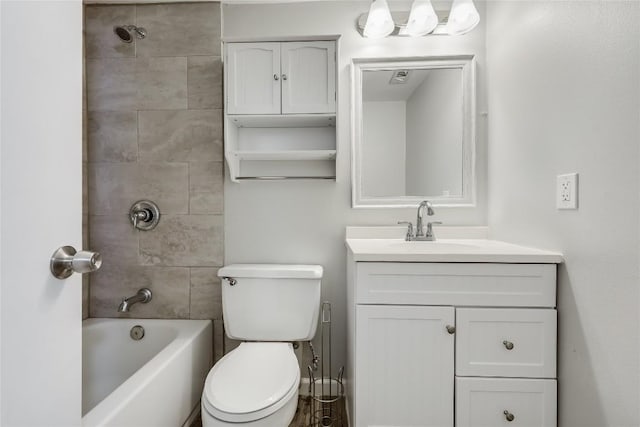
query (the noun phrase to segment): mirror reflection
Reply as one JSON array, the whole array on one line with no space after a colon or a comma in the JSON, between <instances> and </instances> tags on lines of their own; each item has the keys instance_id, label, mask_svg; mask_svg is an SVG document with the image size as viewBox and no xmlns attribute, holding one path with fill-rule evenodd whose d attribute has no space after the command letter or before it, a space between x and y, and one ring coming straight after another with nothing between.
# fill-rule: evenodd
<instances>
[{"instance_id":1,"label":"mirror reflection","mask_svg":"<svg viewBox=\"0 0 640 427\"><path fill-rule=\"evenodd\" d=\"M473 206L475 201L475 64L473 56L371 59L353 59L352 80L353 88L352 195L354 207L415 207L421 201L427 199L440 206Z\"/></svg>"},{"instance_id":2,"label":"mirror reflection","mask_svg":"<svg viewBox=\"0 0 640 427\"><path fill-rule=\"evenodd\" d=\"M441 68L437 69L400 69L363 71L362 82L362 128L363 132L362 157L362 192L365 197L429 196L450 197L461 197L463 192L463 91L462 70L458 68Z\"/></svg>"}]
</instances>

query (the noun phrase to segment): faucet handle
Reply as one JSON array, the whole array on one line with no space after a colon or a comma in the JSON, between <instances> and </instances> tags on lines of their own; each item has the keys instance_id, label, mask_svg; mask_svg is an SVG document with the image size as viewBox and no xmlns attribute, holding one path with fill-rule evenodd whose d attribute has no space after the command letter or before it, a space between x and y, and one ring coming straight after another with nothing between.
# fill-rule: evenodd
<instances>
[{"instance_id":1,"label":"faucet handle","mask_svg":"<svg viewBox=\"0 0 640 427\"><path fill-rule=\"evenodd\" d=\"M407 225L407 233L405 239L407 241L408 241L412 240L414 236L413 225L410 221L398 221L398 224L401 225Z\"/></svg>"},{"instance_id":2,"label":"faucet handle","mask_svg":"<svg viewBox=\"0 0 640 427\"><path fill-rule=\"evenodd\" d=\"M443 223L440 221L433 221L427 223L427 229L425 237L430 240L432 241L435 240L435 237L433 233L432 226L435 225L440 225Z\"/></svg>"}]
</instances>

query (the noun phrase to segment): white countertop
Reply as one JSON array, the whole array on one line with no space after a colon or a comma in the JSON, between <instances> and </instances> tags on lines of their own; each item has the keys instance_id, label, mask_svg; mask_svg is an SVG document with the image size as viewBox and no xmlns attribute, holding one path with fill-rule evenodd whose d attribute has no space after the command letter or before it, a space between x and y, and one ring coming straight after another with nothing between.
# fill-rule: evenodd
<instances>
[{"instance_id":1,"label":"white countertop","mask_svg":"<svg viewBox=\"0 0 640 427\"><path fill-rule=\"evenodd\" d=\"M457 262L480 263L563 263L562 254L483 238L439 238L434 242L414 241L407 242L403 238L395 236L390 227L377 227L357 228L348 227L346 244L355 261L402 262ZM452 227L443 227L439 230L434 228L436 236L448 237L453 234L457 236L463 234L463 226L456 230ZM393 227L393 231L398 230L402 232L403 228ZM371 229L373 233L368 233L366 229ZM384 231L381 235L378 231ZM479 234L475 232L474 237ZM368 235L373 237L364 237Z\"/></svg>"}]
</instances>

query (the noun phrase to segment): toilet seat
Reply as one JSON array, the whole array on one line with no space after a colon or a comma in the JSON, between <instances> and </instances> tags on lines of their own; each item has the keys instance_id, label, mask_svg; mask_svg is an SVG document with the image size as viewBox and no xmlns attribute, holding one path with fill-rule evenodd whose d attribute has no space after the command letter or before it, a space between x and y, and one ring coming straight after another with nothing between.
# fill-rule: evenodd
<instances>
[{"instance_id":1,"label":"toilet seat","mask_svg":"<svg viewBox=\"0 0 640 427\"><path fill-rule=\"evenodd\" d=\"M202 404L211 415L219 420L238 423L257 420L272 414L285 405L297 393L300 379L299 365L291 343L271 342L252 342L243 344L226 355L212 368L205 382Z\"/></svg>"}]
</instances>

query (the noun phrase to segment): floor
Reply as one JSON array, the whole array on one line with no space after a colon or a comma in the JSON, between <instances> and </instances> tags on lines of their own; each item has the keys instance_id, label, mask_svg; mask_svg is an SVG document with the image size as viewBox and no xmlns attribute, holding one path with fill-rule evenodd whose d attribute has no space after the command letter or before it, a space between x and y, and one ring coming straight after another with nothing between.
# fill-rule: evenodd
<instances>
[{"instance_id":1,"label":"floor","mask_svg":"<svg viewBox=\"0 0 640 427\"><path fill-rule=\"evenodd\" d=\"M288 427L347 427L344 405L344 399L341 400L337 406L330 407L326 407L324 413L325 418L322 420L322 408L318 408L318 418L313 420L311 415L312 411L312 399L308 396L300 396L299 399L298 408L294 419ZM202 427L202 423L199 416L191 425L191 427ZM336 418L336 422L332 422L331 418ZM342 423L341 419L345 419Z\"/></svg>"}]
</instances>

